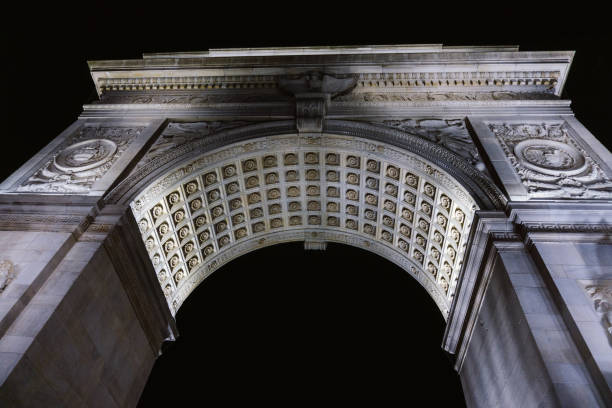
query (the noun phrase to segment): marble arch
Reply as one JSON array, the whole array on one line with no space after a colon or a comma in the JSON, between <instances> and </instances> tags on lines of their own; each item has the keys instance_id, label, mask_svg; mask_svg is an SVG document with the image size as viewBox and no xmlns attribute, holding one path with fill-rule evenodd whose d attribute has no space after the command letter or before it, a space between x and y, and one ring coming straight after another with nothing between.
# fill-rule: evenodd
<instances>
[{"instance_id":1,"label":"marble arch","mask_svg":"<svg viewBox=\"0 0 612 408\"><path fill-rule=\"evenodd\" d=\"M562 94L573 52L520 52L517 47L449 47L435 45L213 50L193 53L145 54L141 60L89 62L99 100L85 105L79 118L0 185L0 406L135 406L163 341L177 336L174 315L194 287L226 261L260 247L288 241L304 241L306 248L324 248L327 242L340 242L371 250L405 268L433 297L447 323L442 345L459 373L468 406L612 406L612 374L610 316L612 272L612 155L576 118Z\"/></svg>"}]
</instances>

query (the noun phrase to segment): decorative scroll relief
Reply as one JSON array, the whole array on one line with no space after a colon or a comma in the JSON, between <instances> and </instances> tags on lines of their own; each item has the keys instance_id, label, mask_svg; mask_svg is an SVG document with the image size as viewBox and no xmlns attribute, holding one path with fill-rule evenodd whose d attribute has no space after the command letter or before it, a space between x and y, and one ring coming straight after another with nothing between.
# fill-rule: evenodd
<instances>
[{"instance_id":1,"label":"decorative scroll relief","mask_svg":"<svg viewBox=\"0 0 612 408\"><path fill-rule=\"evenodd\" d=\"M594 284L586 284L584 290L593 302L593 307L601 318L601 323L605 330L610 342L612 342L612 281L601 281Z\"/></svg>"},{"instance_id":2,"label":"decorative scroll relief","mask_svg":"<svg viewBox=\"0 0 612 408\"><path fill-rule=\"evenodd\" d=\"M257 103L286 101L290 100L288 96L276 90L272 91L257 89L253 91L230 92L226 91L221 92L209 91L184 91L168 94L168 91L151 91L147 93L129 91L110 91L103 94L99 103L104 104L181 104L194 105L216 103ZM363 92L353 92L333 98L334 102L372 103L381 102L419 102L442 101L493 101L516 100L558 100L559 98L550 91L546 90L539 92L527 91L523 92L511 91L490 91L468 92L453 91L443 92L405 92L394 90L395 91Z\"/></svg>"},{"instance_id":3,"label":"decorative scroll relief","mask_svg":"<svg viewBox=\"0 0 612 408\"><path fill-rule=\"evenodd\" d=\"M14 280L17 275L14 264L8 260L3 260L0 264L0 295L6 290L10 283Z\"/></svg>"},{"instance_id":4,"label":"decorative scroll relief","mask_svg":"<svg viewBox=\"0 0 612 408\"><path fill-rule=\"evenodd\" d=\"M162 288L173 311L177 309L195 286L182 286L187 282L200 282L236 244L266 234L307 229L339 233L349 233L382 246L390 251L385 256L399 258L395 262L418 272L419 280L437 302L443 312L448 309L460 271L470 225L476 206L474 201L464 189L442 170L405 151L384 143L372 143L361 138L324 135L319 138L283 135L251 140L227 146L208 153L168 173L136 197L131 206Z\"/></svg>"},{"instance_id":5,"label":"decorative scroll relief","mask_svg":"<svg viewBox=\"0 0 612 408\"><path fill-rule=\"evenodd\" d=\"M444 120L440 119L406 119L404 120L390 120L382 121L382 125L395 128L410 134L418 136L444 147L464 158L481 172L486 172L486 167L482 161L475 145L466 128L463 119L457 119Z\"/></svg>"},{"instance_id":6,"label":"decorative scroll relief","mask_svg":"<svg viewBox=\"0 0 612 408\"><path fill-rule=\"evenodd\" d=\"M39 170L14 190L21 192L64 193L83 193L88 192L96 181L102 178L133 140L145 127L92 127L88 126L80 129L76 134L71 137L54 153L52 158Z\"/></svg>"},{"instance_id":7,"label":"decorative scroll relief","mask_svg":"<svg viewBox=\"0 0 612 408\"><path fill-rule=\"evenodd\" d=\"M490 130L494 133L510 162L520 177L530 196L536 198L584 198L588 199L599 198L612 198L612 180L576 141L570 135L564 123L559 124L489 124Z\"/></svg>"},{"instance_id":8,"label":"decorative scroll relief","mask_svg":"<svg viewBox=\"0 0 612 408\"><path fill-rule=\"evenodd\" d=\"M191 105L215 103L254 103L286 101L290 98L277 90L265 90L257 89L255 92L242 90L236 92L224 91L184 91L168 93L168 91L152 91L145 93L141 92L123 91L113 91L105 92L101 98L100 103L105 104L187 104Z\"/></svg>"},{"instance_id":9,"label":"decorative scroll relief","mask_svg":"<svg viewBox=\"0 0 612 408\"><path fill-rule=\"evenodd\" d=\"M454 92L355 92L335 98L334 102L417 102L440 101L477 101L520 100L553 100L559 98L551 92L544 90L540 92L529 91L523 92L508 91Z\"/></svg>"}]
</instances>

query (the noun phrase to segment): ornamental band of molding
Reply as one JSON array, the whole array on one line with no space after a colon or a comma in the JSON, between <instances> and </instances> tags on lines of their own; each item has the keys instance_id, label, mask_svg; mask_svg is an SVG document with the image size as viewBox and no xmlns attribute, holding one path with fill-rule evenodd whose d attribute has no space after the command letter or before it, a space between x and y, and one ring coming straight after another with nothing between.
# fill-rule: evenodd
<instances>
[{"instance_id":1,"label":"ornamental band of molding","mask_svg":"<svg viewBox=\"0 0 612 408\"><path fill-rule=\"evenodd\" d=\"M354 75L356 82L357 92L361 89L412 89L458 87L473 89L480 88L519 87L531 89L540 88L542 93L552 92L557 84L560 76L560 71L526 71L504 72L471 72L407 72L385 73L363 73ZM100 77L97 82L98 88L102 94L106 92L117 91L182 90L209 90L222 89L233 90L256 89L273 89L279 87L279 82L290 76L284 75L249 75L245 76L181 76L165 77L161 76L149 77L143 76L137 77L115 78Z\"/></svg>"},{"instance_id":2,"label":"ornamental band of molding","mask_svg":"<svg viewBox=\"0 0 612 408\"><path fill-rule=\"evenodd\" d=\"M515 227L516 232L490 232L491 239L495 241L519 241L523 242L529 246L533 244L532 240L529 236L529 233L577 233L612 234L612 224L570 224L550 223L528 222L520 222Z\"/></svg>"},{"instance_id":3,"label":"ornamental band of molding","mask_svg":"<svg viewBox=\"0 0 612 408\"><path fill-rule=\"evenodd\" d=\"M46 231L53 231L72 232L76 230L85 230L90 222L89 218L85 215L65 215L47 214L25 213L13 213L7 214L0 214L0 230L8 231L23 230Z\"/></svg>"},{"instance_id":4,"label":"ornamental band of molding","mask_svg":"<svg viewBox=\"0 0 612 408\"><path fill-rule=\"evenodd\" d=\"M521 233L534 232L549 232L588 233L612 233L612 224L605 223L591 224L572 224L550 223L524 222L520 224Z\"/></svg>"},{"instance_id":5,"label":"ornamental band of molding","mask_svg":"<svg viewBox=\"0 0 612 408\"><path fill-rule=\"evenodd\" d=\"M191 91L187 90L177 91L114 91L103 94L100 102L86 105L86 109L120 109L135 108L131 105L157 105L180 106L184 105L193 106L212 104L283 102L288 101L290 97L276 89L261 89L256 92L241 91L241 92L223 90ZM342 95L332 98L332 103L341 104L369 103L370 104L396 102L462 101L467 102L481 101L548 100L560 100L557 96L547 90L538 91L518 89L484 90L469 92L454 90L433 90L429 92L409 92L403 89L387 89L374 91L368 90L356 90L346 95Z\"/></svg>"}]
</instances>

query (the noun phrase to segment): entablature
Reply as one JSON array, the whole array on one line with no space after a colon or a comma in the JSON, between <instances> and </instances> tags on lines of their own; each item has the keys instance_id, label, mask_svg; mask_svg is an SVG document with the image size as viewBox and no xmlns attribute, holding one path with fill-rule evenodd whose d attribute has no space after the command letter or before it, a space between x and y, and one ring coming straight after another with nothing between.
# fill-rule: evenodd
<instances>
[{"instance_id":1,"label":"entablature","mask_svg":"<svg viewBox=\"0 0 612 408\"><path fill-rule=\"evenodd\" d=\"M90 61L89 66L99 97L112 100L115 92L170 92L180 90L203 92L218 90L239 91L278 90L280 80L301 76L313 72L354 78L357 84L350 94L367 94L373 92L413 94L436 92L444 90L456 93L491 92L501 91L525 93L525 99L532 99L536 94L540 100L560 96L574 53L570 51L519 52L517 47L446 47L438 45L429 46L369 47L357 49L353 47L301 48L214 50L202 53L145 54L141 60Z\"/></svg>"}]
</instances>

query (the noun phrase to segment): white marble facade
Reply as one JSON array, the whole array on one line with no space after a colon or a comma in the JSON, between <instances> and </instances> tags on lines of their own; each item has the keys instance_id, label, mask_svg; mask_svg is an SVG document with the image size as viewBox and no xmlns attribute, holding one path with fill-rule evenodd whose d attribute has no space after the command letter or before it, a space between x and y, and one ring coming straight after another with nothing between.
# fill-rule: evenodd
<instances>
[{"instance_id":1,"label":"white marble facade","mask_svg":"<svg viewBox=\"0 0 612 408\"><path fill-rule=\"evenodd\" d=\"M141 60L88 62L100 100L87 105L74 123L0 185L0 405L36 406L135 405L163 341L175 338L174 314L196 286L224 263L255 249L282 242L304 241L307 248L324 249L327 241L365 248L400 265L428 291L448 323L442 346L454 359L469 406L608 406L612 404L612 155L579 123L561 94L573 56L571 52L521 52L515 47L458 47L421 46L209 50L201 53L145 54ZM86 367L95 363L106 373L122 372L123 383ZM102 314L99 309L111 292L116 306ZM117 346L128 358L116 360Z\"/></svg>"}]
</instances>

